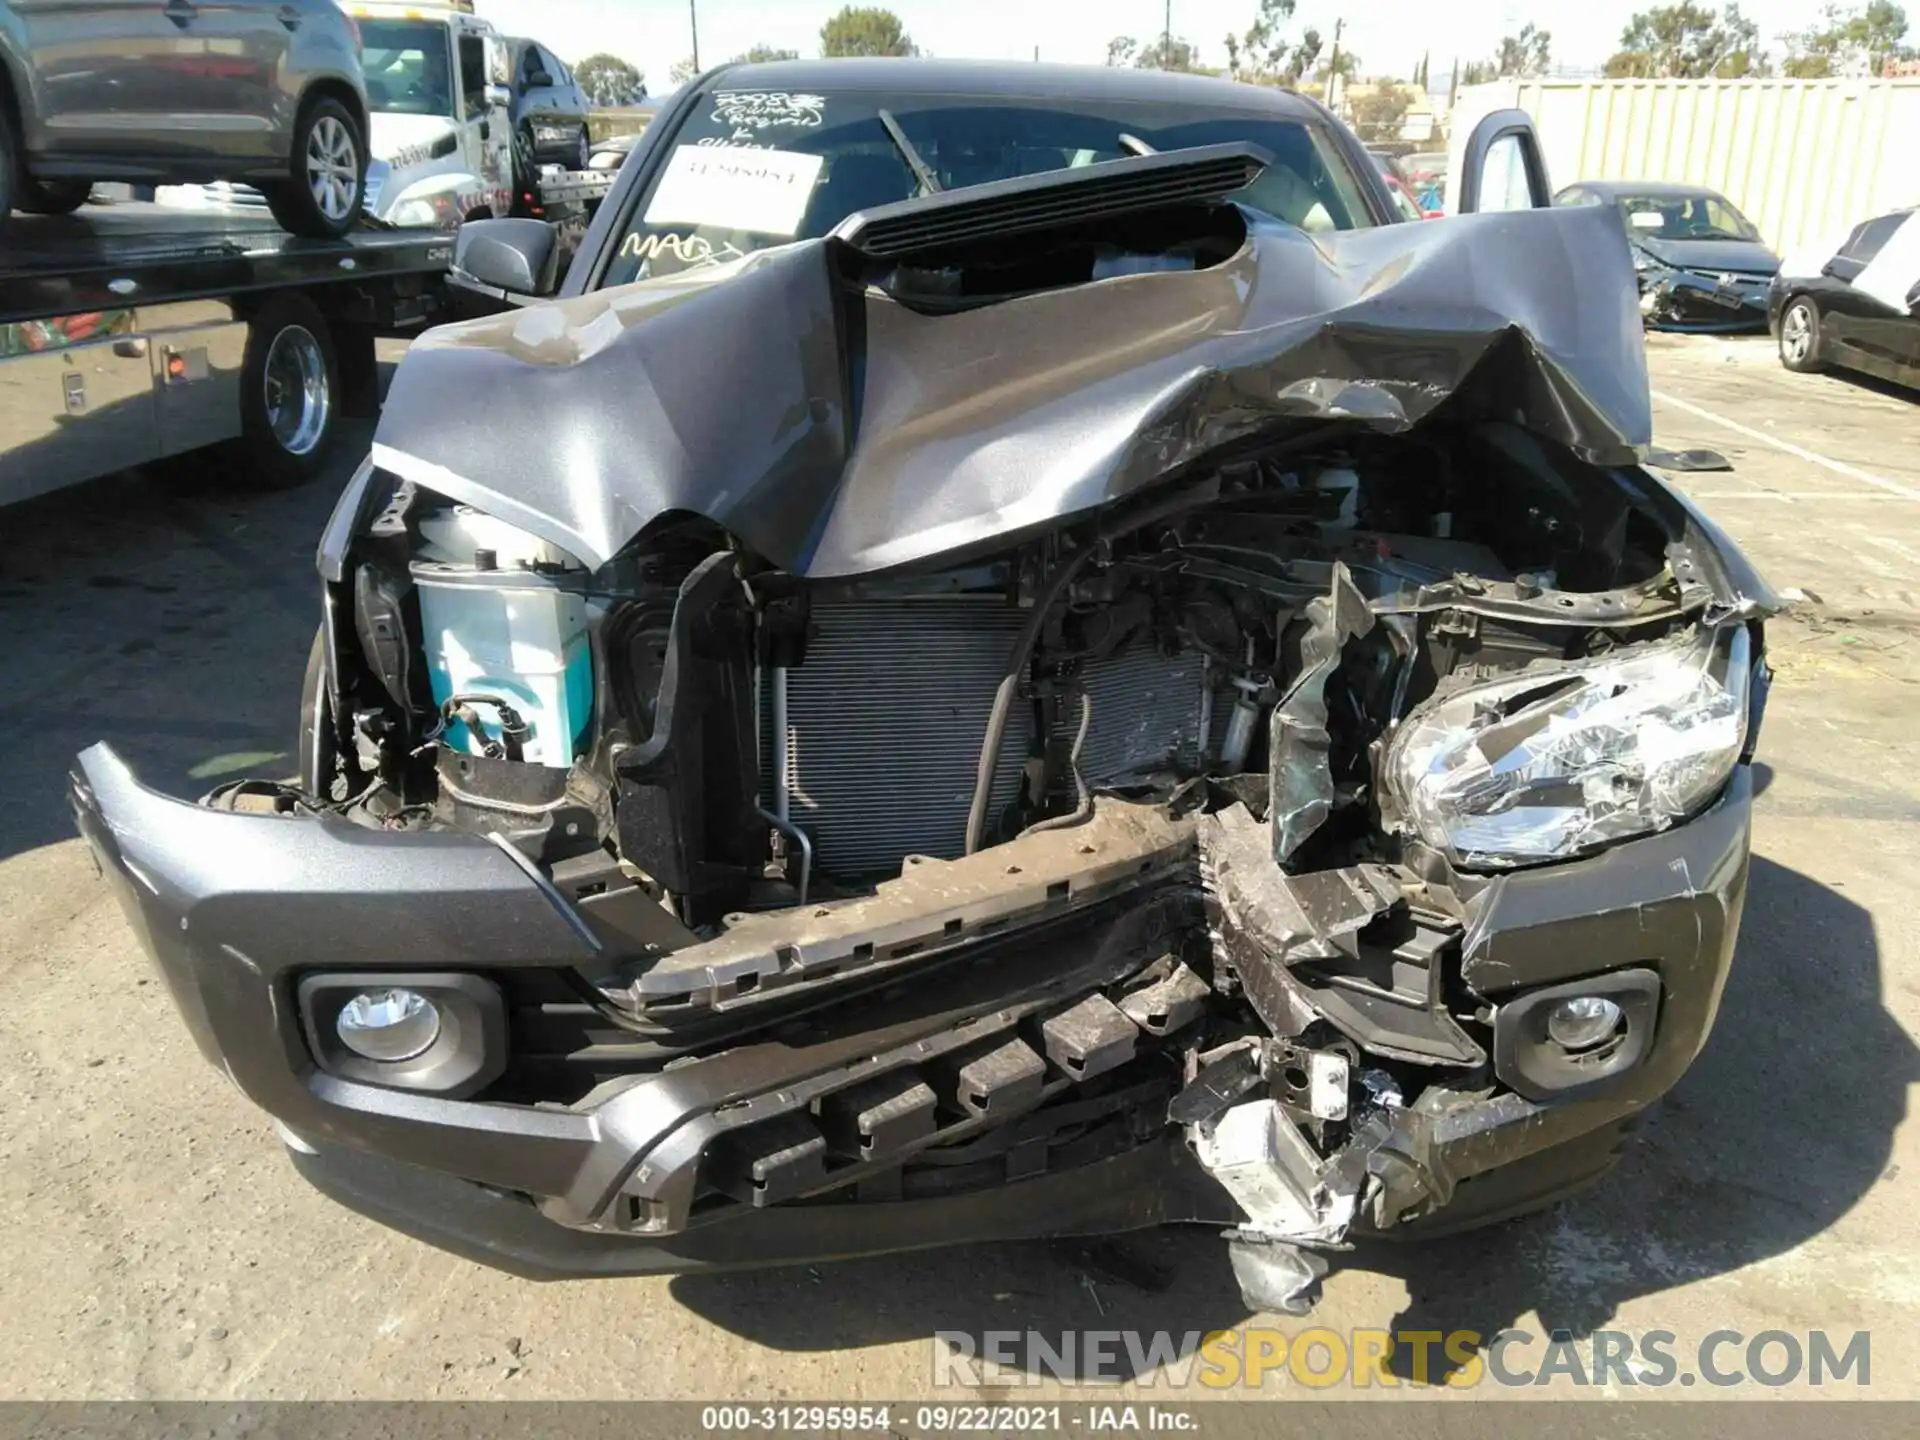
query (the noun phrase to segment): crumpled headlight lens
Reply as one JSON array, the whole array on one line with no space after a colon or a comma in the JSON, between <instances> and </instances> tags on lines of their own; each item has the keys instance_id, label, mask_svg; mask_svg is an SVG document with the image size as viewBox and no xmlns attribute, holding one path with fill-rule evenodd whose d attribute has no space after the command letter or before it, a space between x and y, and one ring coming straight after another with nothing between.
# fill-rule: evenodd
<instances>
[{"instance_id":1,"label":"crumpled headlight lens","mask_svg":"<svg viewBox=\"0 0 1920 1440\"><path fill-rule=\"evenodd\" d=\"M1740 625L1726 632L1702 631L1570 665L1541 668L1434 700L1409 716L1385 755L1386 785L1407 827L1463 865L1498 867L1570 857L1623 838L1658 831L1702 807L1726 781L1746 742L1750 664L1748 632Z\"/></svg>"}]
</instances>

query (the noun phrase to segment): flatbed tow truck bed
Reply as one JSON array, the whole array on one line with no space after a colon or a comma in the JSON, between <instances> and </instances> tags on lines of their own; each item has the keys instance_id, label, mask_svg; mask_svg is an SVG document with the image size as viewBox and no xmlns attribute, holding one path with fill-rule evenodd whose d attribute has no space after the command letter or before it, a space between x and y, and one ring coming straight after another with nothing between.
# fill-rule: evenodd
<instances>
[{"instance_id":1,"label":"flatbed tow truck bed","mask_svg":"<svg viewBox=\"0 0 1920 1440\"><path fill-rule=\"evenodd\" d=\"M374 337L411 333L440 317L455 236L438 229L396 229L373 222L339 241L288 236L265 212L243 205L200 208L128 201L88 205L68 217L12 215L0 235L0 506L210 444L238 441L246 445L248 472L265 485L294 484L318 472L339 415L371 417L379 406ZM542 213L564 229L582 225L611 184L612 173L554 172L541 177Z\"/></svg>"},{"instance_id":2,"label":"flatbed tow truck bed","mask_svg":"<svg viewBox=\"0 0 1920 1440\"><path fill-rule=\"evenodd\" d=\"M0 240L0 323L215 295L221 296L339 281L387 279L400 276L439 277L452 260L453 236L438 230L365 229L335 242L287 236L270 217L237 208L223 212L129 202L87 206L69 216L13 216Z\"/></svg>"}]
</instances>

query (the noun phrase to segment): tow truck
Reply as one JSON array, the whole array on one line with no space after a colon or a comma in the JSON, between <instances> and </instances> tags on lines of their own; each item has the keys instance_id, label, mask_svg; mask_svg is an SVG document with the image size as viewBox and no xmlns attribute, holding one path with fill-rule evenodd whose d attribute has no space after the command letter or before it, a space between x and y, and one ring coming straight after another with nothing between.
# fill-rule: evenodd
<instances>
[{"instance_id":1,"label":"tow truck","mask_svg":"<svg viewBox=\"0 0 1920 1440\"><path fill-rule=\"evenodd\" d=\"M492 23L474 14L472 0L365 0L345 6L360 30L370 114L369 165L364 205L374 220L399 225L453 228L467 220L513 216L545 217L553 205L605 193L611 178L600 171L574 172L539 166L516 138L511 119L510 48ZM264 208L264 197L246 184L219 182L161 189L162 203L203 208Z\"/></svg>"},{"instance_id":2,"label":"tow truck","mask_svg":"<svg viewBox=\"0 0 1920 1440\"><path fill-rule=\"evenodd\" d=\"M222 442L239 442L252 479L264 486L294 485L319 470L341 414L371 416L378 408L374 337L422 327L439 313L453 237L435 230L365 231L331 242L286 236L264 211L211 214L132 202L88 205L69 217L15 216L0 264L0 504L8 504L116 471Z\"/></svg>"},{"instance_id":3,"label":"tow truck","mask_svg":"<svg viewBox=\"0 0 1920 1440\"><path fill-rule=\"evenodd\" d=\"M615 179L613 172L539 169L513 151L505 42L464 0L438 5L373 3L350 6L361 28L373 111L365 227L339 241L298 240L279 231L258 192L244 185L162 187L151 202L94 203L67 217L16 217L0 260L0 505L219 442L239 441L249 481L264 486L294 485L318 472L341 415L371 417L379 407L374 341L379 334L409 335L453 310L445 280L453 250L452 230L466 220L518 214L556 222L563 250L578 236Z\"/></svg>"}]
</instances>

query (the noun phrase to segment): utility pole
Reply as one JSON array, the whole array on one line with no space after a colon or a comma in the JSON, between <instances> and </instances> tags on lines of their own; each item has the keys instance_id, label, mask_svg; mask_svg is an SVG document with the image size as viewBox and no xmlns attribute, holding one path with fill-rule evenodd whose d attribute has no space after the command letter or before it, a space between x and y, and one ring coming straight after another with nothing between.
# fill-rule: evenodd
<instances>
[{"instance_id":1,"label":"utility pole","mask_svg":"<svg viewBox=\"0 0 1920 1440\"><path fill-rule=\"evenodd\" d=\"M1333 34L1328 69L1328 74L1323 101L1331 107L1333 103L1335 87L1338 80L1339 44L1343 26L1343 18L1336 18Z\"/></svg>"},{"instance_id":2,"label":"utility pole","mask_svg":"<svg viewBox=\"0 0 1920 1440\"><path fill-rule=\"evenodd\" d=\"M1171 0L1166 0L1164 11L1162 69L1171 69Z\"/></svg>"},{"instance_id":3,"label":"utility pole","mask_svg":"<svg viewBox=\"0 0 1920 1440\"><path fill-rule=\"evenodd\" d=\"M689 13L692 41L692 63L694 71L697 75L700 70L698 44L697 13L696 6L697 0L689 0Z\"/></svg>"}]
</instances>

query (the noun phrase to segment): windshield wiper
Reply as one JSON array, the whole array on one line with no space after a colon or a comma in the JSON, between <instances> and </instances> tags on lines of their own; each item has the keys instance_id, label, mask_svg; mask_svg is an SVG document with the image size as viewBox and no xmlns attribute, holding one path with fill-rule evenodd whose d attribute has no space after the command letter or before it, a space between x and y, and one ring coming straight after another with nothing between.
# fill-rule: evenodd
<instances>
[{"instance_id":1,"label":"windshield wiper","mask_svg":"<svg viewBox=\"0 0 1920 1440\"><path fill-rule=\"evenodd\" d=\"M921 185L923 194L939 194L942 188L933 172L912 144L895 118L886 108L880 108L877 113L878 118Z\"/></svg>"}]
</instances>

